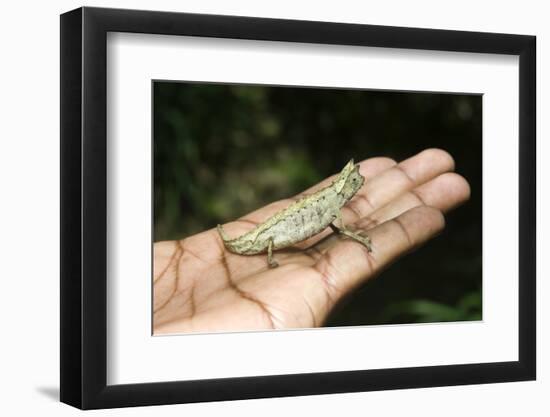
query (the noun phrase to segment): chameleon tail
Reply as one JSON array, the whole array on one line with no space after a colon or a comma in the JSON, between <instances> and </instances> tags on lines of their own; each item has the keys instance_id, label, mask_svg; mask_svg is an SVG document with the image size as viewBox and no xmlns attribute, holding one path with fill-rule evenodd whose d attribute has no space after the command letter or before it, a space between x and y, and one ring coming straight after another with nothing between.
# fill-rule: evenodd
<instances>
[{"instance_id":1,"label":"chameleon tail","mask_svg":"<svg viewBox=\"0 0 550 417\"><path fill-rule=\"evenodd\" d=\"M220 235L223 241L226 242L231 240L228 236L223 229L223 227L219 224L218 223L217 228L218 232Z\"/></svg>"}]
</instances>

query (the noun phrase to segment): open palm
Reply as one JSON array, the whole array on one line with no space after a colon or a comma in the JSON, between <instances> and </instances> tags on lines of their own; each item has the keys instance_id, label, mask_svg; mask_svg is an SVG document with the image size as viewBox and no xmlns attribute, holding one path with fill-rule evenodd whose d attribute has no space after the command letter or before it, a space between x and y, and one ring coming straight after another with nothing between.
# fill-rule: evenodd
<instances>
[{"instance_id":1,"label":"open palm","mask_svg":"<svg viewBox=\"0 0 550 417\"><path fill-rule=\"evenodd\" d=\"M274 252L280 267L272 269L268 267L265 254L250 256L237 255L226 250L216 230L212 229L178 241L157 242L154 246L154 334L173 333L320 327L338 301L404 254L419 246L440 232L444 226L443 213L468 200L470 192L468 184L460 175L451 172L455 166L450 155L442 150L428 149L398 164L389 158L377 157L360 162L360 171L367 181L342 211L344 223L352 229L367 233L372 242L372 253L356 241L334 234L330 228L294 247ZM275 202L224 226L230 238L236 237L248 231L302 195ZM332 176L303 193L308 194L330 183Z\"/></svg>"}]
</instances>

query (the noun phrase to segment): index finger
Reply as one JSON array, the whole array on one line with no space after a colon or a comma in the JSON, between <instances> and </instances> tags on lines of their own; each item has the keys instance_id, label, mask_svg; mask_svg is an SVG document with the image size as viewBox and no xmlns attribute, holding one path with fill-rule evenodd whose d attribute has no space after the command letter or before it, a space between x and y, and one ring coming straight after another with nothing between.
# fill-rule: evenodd
<instances>
[{"instance_id":1,"label":"index finger","mask_svg":"<svg viewBox=\"0 0 550 417\"><path fill-rule=\"evenodd\" d=\"M377 175L371 181L367 181L354 197L343 209L343 216L345 223L355 222L364 217L368 216L376 210L390 203L403 194L441 175L454 169L454 161L450 154L443 150L433 148L424 150Z\"/></svg>"}]
</instances>

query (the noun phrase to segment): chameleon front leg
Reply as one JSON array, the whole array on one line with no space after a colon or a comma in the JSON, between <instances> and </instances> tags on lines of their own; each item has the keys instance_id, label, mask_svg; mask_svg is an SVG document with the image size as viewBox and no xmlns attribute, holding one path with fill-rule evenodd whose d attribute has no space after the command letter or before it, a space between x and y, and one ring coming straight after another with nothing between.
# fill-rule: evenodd
<instances>
[{"instance_id":1,"label":"chameleon front leg","mask_svg":"<svg viewBox=\"0 0 550 417\"><path fill-rule=\"evenodd\" d=\"M273 238L270 238L268 245L268 251L267 249L268 259L268 264L270 268L274 268L278 266L278 262L273 259Z\"/></svg>"},{"instance_id":2,"label":"chameleon front leg","mask_svg":"<svg viewBox=\"0 0 550 417\"><path fill-rule=\"evenodd\" d=\"M335 223L330 224L331 229L336 233L340 233L353 239L357 241L365 246L369 252L372 252L372 242L368 236L361 236L360 234L347 229L344 224L342 216L340 211L338 211L337 218L341 226L339 227L335 225Z\"/></svg>"}]
</instances>

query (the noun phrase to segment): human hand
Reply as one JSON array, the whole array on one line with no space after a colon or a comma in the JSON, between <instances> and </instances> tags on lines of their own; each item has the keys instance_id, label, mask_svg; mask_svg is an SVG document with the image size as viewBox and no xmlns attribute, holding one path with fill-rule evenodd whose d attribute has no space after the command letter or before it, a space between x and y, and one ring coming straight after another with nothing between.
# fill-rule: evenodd
<instances>
[{"instance_id":1,"label":"human hand","mask_svg":"<svg viewBox=\"0 0 550 417\"><path fill-rule=\"evenodd\" d=\"M444 229L443 213L465 202L470 196L469 185L463 177L451 172L454 168L454 161L448 153L437 149L428 149L398 164L389 158L377 157L360 162L360 171L367 181L342 211L344 223L351 229L361 232L367 232L372 242L372 253L358 242L332 233L331 228L293 247L276 251L274 255L279 264L277 268L269 268L264 254L249 256L237 255L226 250L216 230L212 229L181 240L154 243L154 334L320 327L338 301L404 254L420 246ZM301 196L274 202L224 226L229 237L236 237L248 231ZM309 194L329 184L335 177L330 177L304 192Z\"/></svg>"}]
</instances>

